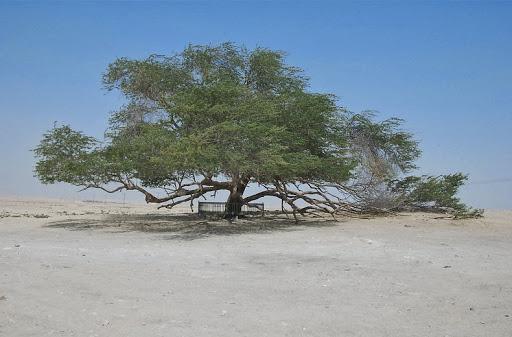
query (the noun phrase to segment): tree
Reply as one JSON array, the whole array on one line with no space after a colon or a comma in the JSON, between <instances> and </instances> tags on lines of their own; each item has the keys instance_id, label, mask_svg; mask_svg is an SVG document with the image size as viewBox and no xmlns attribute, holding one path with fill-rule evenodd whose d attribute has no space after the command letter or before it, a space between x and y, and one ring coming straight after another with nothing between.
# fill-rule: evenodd
<instances>
[{"instance_id":1,"label":"tree","mask_svg":"<svg viewBox=\"0 0 512 337\"><path fill-rule=\"evenodd\" d=\"M98 141L66 126L56 126L45 135L34 153L38 159L35 170L36 176L44 183L64 182L86 188L98 188L110 193L123 190L135 190L144 194L146 202L169 208L223 190L229 193L227 204L227 217L238 216L242 205L268 196L280 199L284 209L296 214L359 212L371 210L365 192L414 168L414 162L420 152L412 135L400 129L401 120L394 118L379 122L374 121L371 113L354 114L339 105L335 95L308 91L308 80L300 69L286 64L284 52L262 48L250 49L230 43L215 46L189 46L183 52L170 56L153 55L143 60L118 59L110 64L103 77L104 86L108 91L119 90L126 98L126 104L112 114L104 140ZM257 184L259 191L251 195L245 194L248 184Z\"/></svg>"}]
</instances>

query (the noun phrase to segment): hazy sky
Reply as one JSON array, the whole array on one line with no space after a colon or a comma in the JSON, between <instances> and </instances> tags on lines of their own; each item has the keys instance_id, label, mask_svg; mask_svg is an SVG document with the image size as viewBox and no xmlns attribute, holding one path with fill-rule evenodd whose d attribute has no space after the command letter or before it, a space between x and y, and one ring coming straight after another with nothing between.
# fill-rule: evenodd
<instances>
[{"instance_id":1,"label":"hazy sky","mask_svg":"<svg viewBox=\"0 0 512 337\"><path fill-rule=\"evenodd\" d=\"M123 103L119 93L106 93L101 87L100 78L107 65L118 57L141 58L153 53L166 54L182 50L188 43L203 44L230 41L243 43L249 47L262 46L288 51L290 63L302 67L311 78L312 90L333 93L339 96L343 105L354 111L369 109L381 111L381 117L397 116L405 119L407 128L415 133L424 151L417 174L440 174L458 171L470 174L470 183L461 193L463 200L477 207L512 209L512 2L398 2L256 1L108 2L8 2L0 0L0 196L44 196L80 199L109 197L100 193L76 194L77 188L61 185L44 187L32 175L34 160L30 149L36 146L43 132L52 127L54 121L71 124L75 128L96 136L103 135L109 113ZM140 200L136 194L131 200Z\"/></svg>"}]
</instances>

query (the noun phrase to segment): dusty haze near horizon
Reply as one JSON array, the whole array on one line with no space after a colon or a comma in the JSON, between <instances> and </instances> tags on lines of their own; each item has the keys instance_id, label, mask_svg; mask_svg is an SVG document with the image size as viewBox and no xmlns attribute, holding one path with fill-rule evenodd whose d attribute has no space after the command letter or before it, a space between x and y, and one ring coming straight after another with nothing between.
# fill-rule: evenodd
<instances>
[{"instance_id":1,"label":"dusty haze near horizon","mask_svg":"<svg viewBox=\"0 0 512 337\"><path fill-rule=\"evenodd\" d=\"M420 213L370 219L344 219L338 222L309 222L298 225L281 218L244 220L234 224L223 221L206 221L183 213L189 209L183 208L173 211L156 211L154 206L53 200L0 199L0 337L41 336L194 336L390 336L511 337L512 331L512 211L488 212L483 219L456 221L429 214Z\"/></svg>"}]
</instances>

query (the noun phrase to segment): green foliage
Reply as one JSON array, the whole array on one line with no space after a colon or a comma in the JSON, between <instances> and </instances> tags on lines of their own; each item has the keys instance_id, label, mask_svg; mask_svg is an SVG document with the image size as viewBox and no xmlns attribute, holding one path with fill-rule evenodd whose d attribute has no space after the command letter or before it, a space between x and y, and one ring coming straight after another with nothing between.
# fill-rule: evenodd
<instances>
[{"instance_id":1,"label":"green foliage","mask_svg":"<svg viewBox=\"0 0 512 337\"><path fill-rule=\"evenodd\" d=\"M67 182L79 185L97 175L94 168L95 156L93 150L97 143L95 139L84 135L83 133L74 131L68 125L60 127L56 127L49 132L45 133L38 147L34 149L36 156L44 159L37 162L35 169L40 180L44 183Z\"/></svg>"},{"instance_id":2,"label":"green foliage","mask_svg":"<svg viewBox=\"0 0 512 337\"><path fill-rule=\"evenodd\" d=\"M418 147L418 143L413 139L411 134L400 129L403 120L396 118L392 118L379 122L373 122L374 113L367 111L360 114L349 115L346 122L347 128L346 132L349 136L352 153L357 159L360 168L366 174L379 182L395 178L399 174L408 172L416 167L415 160L420 156L421 152Z\"/></svg>"},{"instance_id":3,"label":"green foliage","mask_svg":"<svg viewBox=\"0 0 512 337\"><path fill-rule=\"evenodd\" d=\"M390 185L393 192L400 194L405 205L422 208L443 209L452 213L458 218L482 216L483 210L473 209L462 203L456 195L459 189L467 179L467 175L460 173L438 176L424 176L420 177L414 176L408 176L401 180L394 180Z\"/></svg>"},{"instance_id":4,"label":"green foliage","mask_svg":"<svg viewBox=\"0 0 512 337\"><path fill-rule=\"evenodd\" d=\"M181 53L170 57L152 56L143 61L121 58L110 65L103 78L105 86L108 90L119 89L130 102L113 115L108 135L110 142L94 151L120 173L141 180L144 187L164 184L167 178L178 172L185 172L190 175L209 175L230 177L241 175L252 176L262 182L269 182L278 177L293 181L315 178L321 180L342 182L347 179L354 164L347 158L346 135L337 129L339 110L332 95L305 92L307 81L298 68L285 65L283 53L260 48L250 51L229 43L218 46L190 46ZM58 178L62 181L77 183L72 170ZM45 171L36 167L36 172L43 180L50 182ZM50 158L40 151L35 153L42 159L41 165ZM59 130L54 130L52 138L62 137ZM38 149L43 149L48 144L42 143Z\"/></svg>"}]
</instances>

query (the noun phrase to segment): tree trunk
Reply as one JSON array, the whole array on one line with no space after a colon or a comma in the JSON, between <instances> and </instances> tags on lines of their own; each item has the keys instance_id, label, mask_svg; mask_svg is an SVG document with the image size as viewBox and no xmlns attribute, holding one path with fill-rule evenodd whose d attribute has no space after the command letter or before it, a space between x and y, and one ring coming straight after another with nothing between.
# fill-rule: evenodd
<instances>
[{"instance_id":1,"label":"tree trunk","mask_svg":"<svg viewBox=\"0 0 512 337\"><path fill-rule=\"evenodd\" d=\"M226 203L225 212L225 219L232 219L236 218L240 216L243 203L243 197L242 197L246 187L246 185L241 183L237 183L232 189Z\"/></svg>"}]
</instances>

